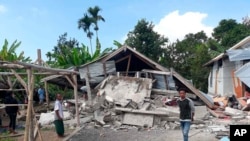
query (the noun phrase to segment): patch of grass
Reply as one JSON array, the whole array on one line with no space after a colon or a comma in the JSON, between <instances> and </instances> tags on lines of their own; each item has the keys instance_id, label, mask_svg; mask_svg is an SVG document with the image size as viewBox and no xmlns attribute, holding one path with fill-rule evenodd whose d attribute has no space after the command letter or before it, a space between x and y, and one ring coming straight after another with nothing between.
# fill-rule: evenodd
<instances>
[{"instance_id":1,"label":"patch of grass","mask_svg":"<svg viewBox=\"0 0 250 141\"><path fill-rule=\"evenodd\" d=\"M16 141L14 139L10 137L5 137L9 135L11 135L7 132L3 132L5 133L1 133L0 136L0 141Z\"/></svg>"}]
</instances>

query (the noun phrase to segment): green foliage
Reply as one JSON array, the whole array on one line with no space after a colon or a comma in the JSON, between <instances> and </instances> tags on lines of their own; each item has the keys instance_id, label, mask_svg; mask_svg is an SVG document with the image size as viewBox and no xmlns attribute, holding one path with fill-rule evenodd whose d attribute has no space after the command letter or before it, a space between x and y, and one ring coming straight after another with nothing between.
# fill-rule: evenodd
<instances>
[{"instance_id":1,"label":"green foliage","mask_svg":"<svg viewBox=\"0 0 250 141\"><path fill-rule=\"evenodd\" d=\"M139 20L133 31L130 31L127 36L129 36L128 37L124 43L131 47L136 48L136 50L148 57L157 62L159 61L159 56L161 56L162 52L162 48L168 41L168 39L160 35L156 32L153 29L154 25L153 24L148 22L145 19Z\"/></svg>"},{"instance_id":2,"label":"green foliage","mask_svg":"<svg viewBox=\"0 0 250 141\"><path fill-rule=\"evenodd\" d=\"M105 19L100 15L99 14L99 13L101 10L102 9L97 6L93 7L89 7L87 11L87 13L85 13L83 17L78 20L78 29L83 29L83 30L87 35L87 36L89 39L90 40L91 54L93 54L92 45L92 41L91 41L93 34L93 32L91 30L91 25L94 24L94 29L96 32L96 49L98 49L101 45L98 38L98 32L99 28L98 23L99 21L103 21L104 23Z\"/></svg>"},{"instance_id":3,"label":"green foliage","mask_svg":"<svg viewBox=\"0 0 250 141\"><path fill-rule=\"evenodd\" d=\"M32 60L29 57L27 58L24 57L24 53L23 51L19 54L17 56L16 51L16 49L20 46L21 42L17 42L17 40L15 40L9 47L9 44L7 40L5 39L4 43L0 52L0 60L3 61L18 61L29 62Z\"/></svg>"},{"instance_id":4,"label":"green foliage","mask_svg":"<svg viewBox=\"0 0 250 141\"><path fill-rule=\"evenodd\" d=\"M122 44L119 42L115 40L114 39L113 44L118 48L122 47Z\"/></svg>"},{"instance_id":5,"label":"green foliage","mask_svg":"<svg viewBox=\"0 0 250 141\"><path fill-rule=\"evenodd\" d=\"M246 24L237 23L236 20L231 19L225 20L227 19L224 19L220 21L218 26L215 29L214 27L214 31L212 35L217 42L221 45L223 51L225 51L240 41L244 38L250 35L250 27Z\"/></svg>"},{"instance_id":6,"label":"green foliage","mask_svg":"<svg viewBox=\"0 0 250 141\"><path fill-rule=\"evenodd\" d=\"M208 46L206 45L207 41L207 37L203 31L202 31L195 34L187 34L183 40L181 41L177 40L177 42L167 46L164 50L165 56L164 54L164 59L161 59L165 66L170 67L172 67L183 76L187 79L192 80L194 85L198 88L203 91L207 91L207 78L209 70L208 68L204 68L203 65L204 64L211 59L211 57L208 52L209 50Z\"/></svg>"}]
</instances>

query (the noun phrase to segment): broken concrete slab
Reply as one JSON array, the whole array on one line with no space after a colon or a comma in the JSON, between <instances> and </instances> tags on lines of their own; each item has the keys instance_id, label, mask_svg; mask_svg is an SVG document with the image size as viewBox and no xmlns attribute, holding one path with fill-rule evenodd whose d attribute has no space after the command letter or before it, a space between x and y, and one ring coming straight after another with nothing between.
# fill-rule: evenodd
<instances>
[{"instance_id":1,"label":"broken concrete slab","mask_svg":"<svg viewBox=\"0 0 250 141\"><path fill-rule=\"evenodd\" d=\"M54 121L54 117L55 113L53 110L53 112L47 113L41 113L40 117L38 122L43 126L43 125L47 125L52 123ZM64 118L62 119L66 120L71 119L71 116L69 112L64 112L66 111L63 112Z\"/></svg>"},{"instance_id":2,"label":"broken concrete slab","mask_svg":"<svg viewBox=\"0 0 250 141\"><path fill-rule=\"evenodd\" d=\"M103 121L104 117L105 116L100 114L100 110L96 110L94 113L94 119L99 123L102 125L105 125L105 122Z\"/></svg>"},{"instance_id":3,"label":"broken concrete slab","mask_svg":"<svg viewBox=\"0 0 250 141\"><path fill-rule=\"evenodd\" d=\"M146 78L125 77L121 76L117 77L118 76L109 76L109 80L108 78L104 87L103 85L103 89L100 89L100 91L105 91L105 95L107 95L114 99L114 101L119 101L122 99L131 99L135 102L138 103L144 100L145 97L150 97L151 90L152 86L152 79Z\"/></svg>"},{"instance_id":4,"label":"broken concrete slab","mask_svg":"<svg viewBox=\"0 0 250 141\"><path fill-rule=\"evenodd\" d=\"M156 112L163 112L167 114L169 116L179 117L180 111L179 113L179 108L177 107L173 107L169 106L167 107L160 107L153 110Z\"/></svg>"},{"instance_id":5,"label":"broken concrete slab","mask_svg":"<svg viewBox=\"0 0 250 141\"><path fill-rule=\"evenodd\" d=\"M150 107L151 103L147 102L146 102L144 104L143 102L142 108L141 106L140 110L148 110Z\"/></svg>"},{"instance_id":6,"label":"broken concrete slab","mask_svg":"<svg viewBox=\"0 0 250 141\"><path fill-rule=\"evenodd\" d=\"M195 114L194 118L197 119L203 119L207 114L208 113L209 113L206 106L195 106Z\"/></svg>"},{"instance_id":7,"label":"broken concrete slab","mask_svg":"<svg viewBox=\"0 0 250 141\"><path fill-rule=\"evenodd\" d=\"M231 108L230 107L226 107L224 112L226 115L235 116L244 115L244 112L240 110Z\"/></svg>"},{"instance_id":8,"label":"broken concrete slab","mask_svg":"<svg viewBox=\"0 0 250 141\"><path fill-rule=\"evenodd\" d=\"M94 116L87 116L89 117L80 118L80 124L84 124L88 122L92 121L93 117ZM68 120L64 121L64 124L67 125L71 126L72 125L76 124L76 119L70 119L72 120Z\"/></svg>"},{"instance_id":9,"label":"broken concrete slab","mask_svg":"<svg viewBox=\"0 0 250 141\"><path fill-rule=\"evenodd\" d=\"M154 119L154 115L145 115L130 113L125 113L124 116L123 120L123 124L134 125L140 126L144 126L147 125L147 127L152 127L153 125Z\"/></svg>"}]
</instances>

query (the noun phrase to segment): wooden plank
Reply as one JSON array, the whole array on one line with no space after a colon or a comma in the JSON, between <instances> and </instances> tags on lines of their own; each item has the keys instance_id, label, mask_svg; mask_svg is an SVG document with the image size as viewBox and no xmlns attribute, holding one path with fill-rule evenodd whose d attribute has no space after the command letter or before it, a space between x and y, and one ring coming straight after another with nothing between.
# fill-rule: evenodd
<instances>
[{"instance_id":1,"label":"wooden plank","mask_svg":"<svg viewBox=\"0 0 250 141\"><path fill-rule=\"evenodd\" d=\"M0 91L27 91L24 89L0 89Z\"/></svg>"},{"instance_id":2,"label":"wooden plank","mask_svg":"<svg viewBox=\"0 0 250 141\"><path fill-rule=\"evenodd\" d=\"M142 72L144 72L156 74L168 75L172 75L171 74L170 72L160 71L153 70L143 69Z\"/></svg>"},{"instance_id":3,"label":"wooden plank","mask_svg":"<svg viewBox=\"0 0 250 141\"><path fill-rule=\"evenodd\" d=\"M77 84L77 75L73 75L73 82L74 86L73 84L74 91L74 95L76 103L78 103L78 99ZM78 128L80 125L79 113L78 104L75 104L76 116L76 121Z\"/></svg>"},{"instance_id":4,"label":"wooden plank","mask_svg":"<svg viewBox=\"0 0 250 141\"><path fill-rule=\"evenodd\" d=\"M203 101L208 107L212 109L214 106L214 104L208 99L199 92L200 91L196 89L193 85L186 81L186 79L184 78L176 72L173 70L172 69L173 75L175 78L176 78L188 88Z\"/></svg>"},{"instance_id":5,"label":"wooden plank","mask_svg":"<svg viewBox=\"0 0 250 141\"><path fill-rule=\"evenodd\" d=\"M30 123L31 119L31 110L33 109L31 109L33 105L32 106L33 100L33 95L29 93L30 91L30 85L29 86L29 90L27 87L28 97L28 105L26 117L26 121L25 128L26 126L24 136L24 141L28 141L29 139L30 127L31 121ZM28 82L29 80L30 82L31 74L31 69L27 70L28 78ZM29 84L31 83L29 82L27 83Z\"/></svg>"},{"instance_id":6,"label":"wooden plank","mask_svg":"<svg viewBox=\"0 0 250 141\"><path fill-rule=\"evenodd\" d=\"M115 68L115 62L113 61L109 61L104 63L98 62L94 63L87 66L79 69L79 71L81 79L83 79L85 77L85 73L88 72L90 78L98 76L103 75L110 73L114 73L116 69Z\"/></svg>"},{"instance_id":7,"label":"wooden plank","mask_svg":"<svg viewBox=\"0 0 250 141\"><path fill-rule=\"evenodd\" d=\"M128 55L115 61L115 63L118 63L126 59L127 59L132 55Z\"/></svg>"},{"instance_id":8,"label":"wooden plank","mask_svg":"<svg viewBox=\"0 0 250 141\"><path fill-rule=\"evenodd\" d=\"M25 81L20 77L21 76L17 74L15 70L11 69L12 73L14 73L14 75L15 75L17 79L26 90L27 92L28 90L27 85Z\"/></svg>"},{"instance_id":9,"label":"wooden plank","mask_svg":"<svg viewBox=\"0 0 250 141\"><path fill-rule=\"evenodd\" d=\"M126 72L126 76L128 76L128 72L130 67L131 59L131 53L128 59L127 67Z\"/></svg>"}]
</instances>

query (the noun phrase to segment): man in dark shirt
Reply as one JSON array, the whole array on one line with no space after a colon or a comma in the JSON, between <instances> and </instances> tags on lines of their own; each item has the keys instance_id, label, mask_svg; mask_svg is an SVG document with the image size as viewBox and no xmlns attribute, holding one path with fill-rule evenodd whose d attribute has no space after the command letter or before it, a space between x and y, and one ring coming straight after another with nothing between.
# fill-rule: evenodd
<instances>
[{"instance_id":1,"label":"man in dark shirt","mask_svg":"<svg viewBox=\"0 0 250 141\"><path fill-rule=\"evenodd\" d=\"M180 115L180 123L183 136L183 140L186 141L188 141L188 135L191 124L191 121L193 121L194 113L195 113L194 104L192 100L186 97L186 90L184 89L179 89L179 95L180 97L177 101L178 107L179 105Z\"/></svg>"},{"instance_id":2,"label":"man in dark shirt","mask_svg":"<svg viewBox=\"0 0 250 141\"><path fill-rule=\"evenodd\" d=\"M9 129L10 133L16 134L18 132L15 132L16 122L17 113L19 113L19 109L17 105L15 106L12 105L10 106L7 105L5 109L7 114L8 114L10 122L9 125ZM14 93L8 93L5 99L5 104L18 104L18 103L14 96Z\"/></svg>"}]
</instances>

